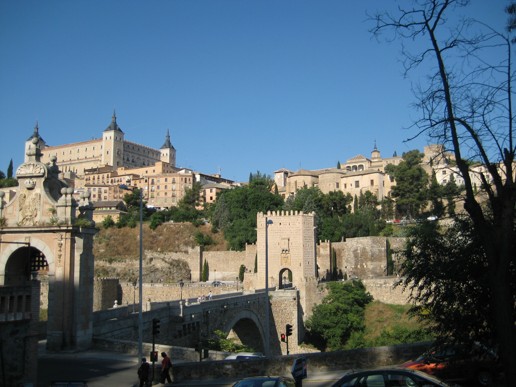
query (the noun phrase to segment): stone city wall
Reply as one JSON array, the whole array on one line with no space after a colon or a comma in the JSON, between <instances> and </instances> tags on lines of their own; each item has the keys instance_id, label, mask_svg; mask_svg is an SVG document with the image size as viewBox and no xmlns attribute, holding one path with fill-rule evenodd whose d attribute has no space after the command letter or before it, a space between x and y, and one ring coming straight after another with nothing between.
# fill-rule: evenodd
<instances>
[{"instance_id":1,"label":"stone city wall","mask_svg":"<svg viewBox=\"0 0 516 387\"><path fill-rule=\"evenodd\" d=\"M395 277L385 277L383 278L373 278L363 279L362 281L368 292L373 296L374 300L389 304L405 305L409 303L408 297L408 293L403 291L402 286L395 287L395 283L399 282L399 278Z\"/></svg>"},{"instance_id":2,"label":"stone city wall","mask_svg":"<svg viewBox=\"0 0 516 387\"><path fill-rule=\"evenodd\" d=\"M253 272L256 253L256 245L247 245L243 252L233 251L203 252L197 247L186 253L166 253L146 252L147 256L153 257L152 265L158 267L167 265L167 260L176 259L187 261L192 274L192 282L185 278L182 291L178 283L144 283L144 304L149 301L158 302L189 298L193 300L207 295L210 290L214 295L239 290L244 286L247 290L263 289L264 285ZM392 285L397 280L397 276L389 277L384 276L387 263L387 238L394 263L396 272L397 259L396 251L404 246L404 238L365 237L363 238L350 238L343 242L331 243L327 241L317 244L318 268L320 279L329 279L331 270L331 250L335 249L338 268L349 277L356 276L362 279L367 289L375 299L388 303L405 304L407 296L401 292L401 288L394 289ZM112 278L97 278L94 282L94 310L104 310L113 307L115 299L119 305L131 305L138 302L139 293L138 288L131 283ZM319 303L323 295L316 292L317 284L305 281L295 285L301 290L305 290L303 303L305 316L310 315L312 305ZM48 309L48 278L41 275L41 288L40 305L41 309ZM196 282L200 274L201 258L207 260L210 268L210 280L205 283ZM244 283L235 284L241 265L245 265ZM210 284L215 280L229 282L219 287L215 287ZM113 262L112 266L123 268L128 263ZM271 287L276 285L270 282Z\"/></svg>"}]
</instances>

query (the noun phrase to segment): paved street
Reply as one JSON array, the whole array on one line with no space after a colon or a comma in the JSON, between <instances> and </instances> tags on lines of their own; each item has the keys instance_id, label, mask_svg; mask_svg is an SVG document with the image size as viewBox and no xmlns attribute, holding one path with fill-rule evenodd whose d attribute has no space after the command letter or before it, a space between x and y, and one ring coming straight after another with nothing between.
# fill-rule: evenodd
<instances>
[{"instance_id":1,"label":"paved street","mask_svg":"<svg viewBox=\"0 0 516 387\"><path fill-rule=\"evenodd\" d=\"M40 342L38 366L38 378L37 387L48 387L53 382L62 381L70 382L74 381L87 383L88 387L104 387L108 386L125 387L137 386L137 356L109 352L92 350L76 353L64 353L54 354L45 352L45 342ZM335 381L342 372L334 372L315 375L309 373L309 379L305 380L303 385L313 387L323 387L331 385L331 381ZM189 381L173 383L169 386L210 386L231 387L235 380L220 380Z\"/></svg>"}]
</instances>

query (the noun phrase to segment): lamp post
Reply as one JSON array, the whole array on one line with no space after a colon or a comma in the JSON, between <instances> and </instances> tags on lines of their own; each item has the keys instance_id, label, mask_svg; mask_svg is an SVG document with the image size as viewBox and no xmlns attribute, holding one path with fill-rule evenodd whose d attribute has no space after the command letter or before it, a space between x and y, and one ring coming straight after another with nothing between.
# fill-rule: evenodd
<instances>
[{"instance_id":1,"label":"lamp post","mask_svg":"<svg viewBox=\"0 0 516 387\"><path fill-rule=\"evenodd\" d=\"M236 277L236 289L238 293L239 280L239 277Z\"/></svg>"},{"instance_id":2,"label":"lamp post","mask_svg":"<svg viewBox=\"0 0 516 387\"><path fill-rule=\"evenodd\" d=\"M266 217L265 218L265 296L266 294L265 311L265 354L269 357L270 343L269 345L270 339L270 320L269 295L268 272L268 226L274 222Z\"/></svg>"},{"instance_id":3,"label":"lamp post","mask_svg":"<svg viewBox=\"0 0 516 387\"><path fill-rule=\"evenodd\" d=\"M133 286L133 306L132 310L133 309L132 313L135 313L135 303L136 305L135 296L136 292L137 280L134 280L132 284Z\"/></svg>"},{"instance_id":4,"label":"lamp post","mask_svg":"<svg viewBox=\"0 0 516 387\"><path fill-rule=\"evenodd\" d=\"M182 298L183 300L182 293L184 285L184 282L182 278L179 282L180 290L180 301L182 304Z\"/></svg>"},{"instance_id":5,"label":"lamp post","mask_svg":"<svg viewBox=\"0 0 516 387\"><path fill-rule=\"evenodd\" d=\"M143 306L142 300L143 300L143 263L143 190L140 190L139 195L140 202L139 215L139 239L140 237L139 244L139 304L138 327L138 361L142 360L143 354L143 347L142 343L143 337L143 316L142 312Z\"/></svg>"}]
</instances>

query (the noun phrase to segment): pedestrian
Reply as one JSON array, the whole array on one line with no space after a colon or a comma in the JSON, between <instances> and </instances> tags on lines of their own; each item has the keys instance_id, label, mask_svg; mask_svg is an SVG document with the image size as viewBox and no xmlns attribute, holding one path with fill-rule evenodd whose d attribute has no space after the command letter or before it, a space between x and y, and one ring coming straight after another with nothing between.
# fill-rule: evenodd
<instances>
[{"instance_id":1,"label":"pedestrian","mask_svg":"<svg viewBox=\"0 0 516 387\"><path fill-rule=\"evenodd\" d=\"M142 358L140 367L138 369L138 375L140 382L139 386L141 387L145 387L150 386L149 380L150 372L150 364L147 362L145 357L143 358Z\"/></svg>"},{"instance_id":2,"label":"pedestrian","mask_svg":"<svg viewBox=\"0 0 516 387\"><path fill-rule=\"evenodd\" d=\"M164 384L166 380L168 383L172 383L172 381L170 375L170 371L172 367L172 364L170 359L165 352L162 352L161 355L163 359L162 358L161 377L161 383Z\"/></svg>"},{"instance_id":3,"label":"pedestrian","mask_svg":"<svg viewBox=\"0 0 516 387\"><path fill-rule=\"evenodd\" d=\"M209 291L208 298L208 300L211 300L212 298L212 293L213 292Z\"/></svg>"}]
</instances>

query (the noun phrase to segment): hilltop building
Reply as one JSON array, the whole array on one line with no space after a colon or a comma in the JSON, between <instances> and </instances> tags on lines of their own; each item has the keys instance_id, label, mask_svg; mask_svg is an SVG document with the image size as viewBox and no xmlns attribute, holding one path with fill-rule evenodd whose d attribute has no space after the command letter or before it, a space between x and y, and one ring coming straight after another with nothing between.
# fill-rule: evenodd
<instances>
[{"instance_id":1,"label":"hilltop building","mask_svg":"<svg viewBox=\"0 0 516 387\"><path fill-rule=\"evenodd\" d=\"M111 207L111 203L121 201L127 192L127 187L143 189L144 198L150 207L163 208L175 207L183 197L186 190L192 188L194 183L198 181L201 185L218 184L218 190L231 188L234 182L217 175L205 174L188 169L176 167L176 150L172 144L168 129L161 149L157 149L125 140L124 133L118 124L116 115L114 112L111 122L103 132L101 138L81 142L52 146L48 145L40 135L38 123L26 143L26 151L35 138L41 151L41 161L48 164L55 157L64 179L75 189L77 194L87 190L91 191L91 202L108 202L96 206L100 208ZM211 201L215 201L213 193L208 196L203 192L201 196ZM208 189L213 191L213 187Z\"/></svg>"},{"instance_id":2,"label":"hilltop building","mask_svg":"<svg viewBox=\"0 0 516 387\"><path fill-rule=\"evenodd\" d=\"M316 170L300 170L295 172L285 169L281 169L274 172L274 179L278 188L278 192L285 198L295 194L299 189L317 187L325 194L334 191L342 191L358 197L362 193L368 191L373 193L379 201L388 196L395 182L390 176L385 173L385 167L390 164L397 165L402 161L402 157L395 155L388 158L382 158L380 152L375 145L370 158L368 158L360 154L348 160L339 167Z\"/></svg>"}]
</instances>

